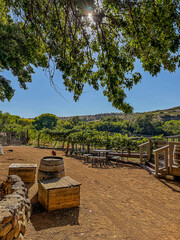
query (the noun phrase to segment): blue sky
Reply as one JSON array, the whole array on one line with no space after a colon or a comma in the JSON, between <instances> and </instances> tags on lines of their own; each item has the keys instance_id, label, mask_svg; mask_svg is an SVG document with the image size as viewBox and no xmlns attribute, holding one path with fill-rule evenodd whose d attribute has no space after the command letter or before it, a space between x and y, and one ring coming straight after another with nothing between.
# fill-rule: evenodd
<instances>
[{"instance_id":1,"label":"blue sky","mask_svg":"<svg viewBox=\"0 0 180 240\"><path fill-rule=\"evenodd\" d=\"M55 75L55 81L58 86L63 97L60 96L50 85L49 79L46 77L45 72L40 69L36 69L36 73L32 77L32 83L28 84L28 90L21 89L16 78L12 76L10 72L3 72L3 75L12 81L12 86L16 89L15 94L11 101L0 102L0 109L1 111L27 118L32 118L44 113L51 113L60 117L80 115L88 115L101 113L120 112L120 111L116 109L108 102L107 98L103 96L102 89L98 91L93 90L93 88L89 86L85 86L84 91L78 102L73 102L73 94L66 91L61 76L61 74L58 70ZM131 91L126 91L127 95L126 101L134 107L134 112L143 112L174 107L180 105L180 86L179 82L180 76L180 70L178 70L174 73L170 73L166 71L162 71L157 77L151 77L149 73L145 72L141 69L140 64L137 64L136 71L140 71L143 77L142 82L133 87Z\"/></svg>"}]
</instances>

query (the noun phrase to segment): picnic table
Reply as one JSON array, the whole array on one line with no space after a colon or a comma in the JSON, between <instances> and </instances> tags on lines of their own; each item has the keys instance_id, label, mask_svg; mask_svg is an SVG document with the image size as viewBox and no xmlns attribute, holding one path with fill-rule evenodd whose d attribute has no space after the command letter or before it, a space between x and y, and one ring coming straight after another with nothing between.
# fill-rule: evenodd
<instances>
[{"instance_id":1,"label":"picnic table","mask_svg":"<svg viewBox=\"0 0 180 240\"><path fill-rule=\"evenodd\" d=\"M107 167L107 165L111 165L111 161L110 163L108 156L108 153L112 151L111 150L99 149L93 149L92 152L98 155L94 156L91 156L92 160L92 167L95 166L101 165L100 166L100 167L104 166Z\"/></svg>"},{"instance_id":2,"label":"picnic table","mask_svg":"<svg viewBox=\"0 0 180 240\"><path fill-rule=\"evenodd\" d=\"M97 154L99 157L102 153L103 156L107 156L109 152L113 151L112 150L98 149L94 149L90 151L94 152L92 153L97 153Z\"/></svg>"}]
</instances>

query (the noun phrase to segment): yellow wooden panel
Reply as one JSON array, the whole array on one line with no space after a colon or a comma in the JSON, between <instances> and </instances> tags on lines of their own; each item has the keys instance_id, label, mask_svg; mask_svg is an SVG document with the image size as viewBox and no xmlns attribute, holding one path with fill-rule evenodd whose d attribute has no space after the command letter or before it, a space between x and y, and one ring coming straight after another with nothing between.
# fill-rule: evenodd
<instances>
[{"instance_id":1,"label":"yellow wooden panel","mask_svg":"<svg viewBox=\"0 0 180 240\"><path fill-rule=\"evenodd\" d=\"M60 209L68 208L79 207L80 203L80 201L75 201L77 202L73 201L75 202L66 202L59 204L53 204L48 206L48 211L50 211Z\"/></svg>"},{"instance_id":2,"label":"yellow wooden panel","mask_svg":"<svg viewBox=\"0 0 180 240\"><path fill-rule=\"evenodd\" d=\"M69 188L56 189L48 190L49 192L49 196L52 197L62 195L77 194L81 193L80 192L80 189L78 185L77 187Z\"/></svg>"},{"instance_id":3,"label":"yellow wooden panel","mask_svg":"<svg viewBox=\"0 0 180 240\"><path fill-rule=\"evenodd\" d=\"M64 176L66 177L63 177L63 181L64 180L70 184L74 186L77 186L82 185L80 183L68 176Z\"/></svg>"},{"instance_id":4,"label":"yellow wooden panel","mask_svg":"<svg viewBox=\"0 0 180 240\"><path fill-rule=\"evenodd\" d=\"M33 182L31 183L35 182L35 171L33 170L27 170L29 171L24 170L10 169L9 170L9 175L17 175L23 180L21 181L28 182Z\"/></svg>"},{"instance_id":5,"label":"yellow wooden panel","mask_svg":"<svg viewBox=\"0 0 180 240\"><path fill-rule=\"evenodd\" d=\"M49 204L57 203L68 202L68 201L71 202L79 200L79 197L81 196L77 195L68 195L66 196L58 196L55 198L49 198Z\"/></svg>"},{"instance_id":6,"label":"yellow wooden panel","mask_svg":"<svg viewBox=\"0 0 180 240\"><path fill-rule=\"evenodd\" d=\"M176 167L173 167L172 171L172 175L176 176L180 176L180 168Z\"/></svg>"},{"instance_id":7,"label":"yellow wooden panel","mask_svg":"<svg viewBox=\"0 0 180 240\"><path fill-rule=\"evenodd\" d=\"M63 188L73 187L81 185L81 184L74 180L69 177L61 177L63 178L58 179L60 178L56 178L46 179L40 180L41 183L45 189L49 190Z\"/></svg>"},{"instance_id":8,"label":"yellow wooden panel","mask_svg":"<svg viewBox=\"0 0 180 240\"><path fill-rule=\"evenodd\" d=\"M48 192L42 187L40 183L38 183L38 200L44 207L44 208L48 210Z\"/></svg>"},{"instance_id":9,"label":"yellow wooden panel","mask_svg":"<svg viewBox=\"0 0 180 240\"><path fill-rule=\"evenodd\" d=\"M43 180L39 181L39 189L38 194L39 202L49 211L66 208L79 207L80 203L80 185L76 186L71 185L71 184L64 179L65 180L60 179L60 180L55 179L51 179L49 180ZM54 186L57 182L56 188L54 188Z\"/></svg>"}]
</instances>

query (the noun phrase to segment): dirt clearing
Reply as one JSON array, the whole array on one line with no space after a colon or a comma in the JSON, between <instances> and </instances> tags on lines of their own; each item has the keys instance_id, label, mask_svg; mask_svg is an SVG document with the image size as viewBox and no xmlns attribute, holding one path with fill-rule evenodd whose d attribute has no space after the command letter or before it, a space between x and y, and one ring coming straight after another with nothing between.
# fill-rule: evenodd
<instances>
[{"instance_id":1,"label":"dirt clearing","mask_svg":"<svg viewBox=\"0 0 180 240\"><path fill-rule=\"evenodd\" d=\"M82 161L71 157L65 157L64 152L57 151L57 156L64 157L65 167L65 174L73 178L81 183L81 204L79 209L59 210L48 213L41 208L37 208L36 212L32 216L25 235L26 240L87 240L122 240L126 239L131 240L154 240L176 240L180 239L180 182L174 182L156 179L156 178L137 166L123 164L118 168L110 168L106 169L98 168L92 168L91 165L84 165ZM4 147L5 155L0 156L1 181L8 173L8 166L12 163L36 163L39 165L40 159L45 156L51 155L51 150L20 146ZM37 183L30 187L29 196L34 202L37 189Z\"/></svg>"}]
</instances>

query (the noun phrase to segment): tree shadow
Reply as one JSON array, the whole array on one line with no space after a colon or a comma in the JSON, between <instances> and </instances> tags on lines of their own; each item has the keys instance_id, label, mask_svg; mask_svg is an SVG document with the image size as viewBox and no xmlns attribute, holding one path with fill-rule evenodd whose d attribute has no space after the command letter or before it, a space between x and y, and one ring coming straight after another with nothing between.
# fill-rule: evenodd
<instances>
[{"instance_id":1,"label":"tree shadow","mask_svg":"<svg viewBox=\"0 0 180 240\"><path fill-rule=\"evenodd\" d=\"M104 169L120 168L125 167L133 169L142 169L142 168L139 163L123 159L118 161L118 165L116 162L116 160L110 160L110 164L109 164L106 166L102 165L101 167L98 163L97 166L92 167L92 163L91 161L87 162L84 162L84 160L83 156L66 155L66 157L79 160L81 162L89 168Z\"/></svg>"},{"instance_id":2,"label":"tree shadow","mask_svg":"<svg viewBox=\"0 0 180 240\"><path fill-rule=\"evenodd\" d=\"M40 204L41 203L35 203L37 204L33 205L33 211L32 215L30 219L32 224L36 231L39 231L50 228L65 226L69 225L71 226L75 225L79 225L79 220L78 222L79 216L79 207L67 209L56 210L51 212L47 212Z\"/></svg>"}]
</instances>

